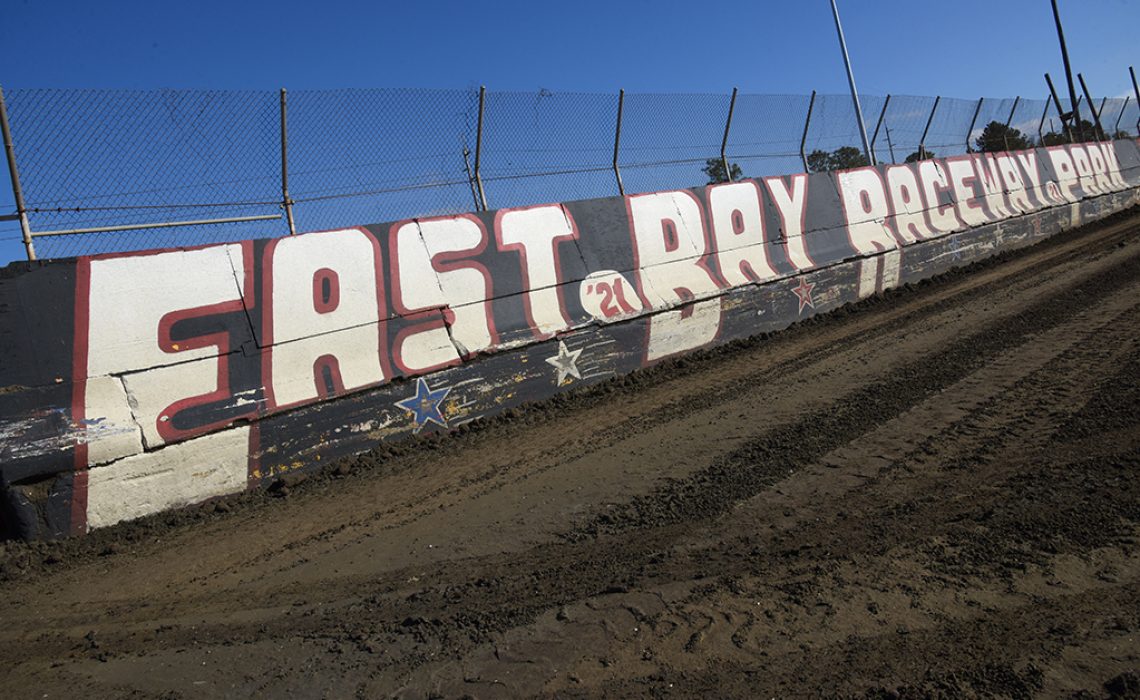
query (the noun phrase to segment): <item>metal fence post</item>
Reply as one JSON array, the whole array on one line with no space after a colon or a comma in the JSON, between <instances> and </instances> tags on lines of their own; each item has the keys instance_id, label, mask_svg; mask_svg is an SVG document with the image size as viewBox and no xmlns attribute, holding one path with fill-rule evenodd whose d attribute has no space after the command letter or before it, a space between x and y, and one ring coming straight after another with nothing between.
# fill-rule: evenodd
<instances>
[{"instance_id":1,"label":"metal fence post","mask_svg":"<svg viewBox=\"0 0 1140 700\"><path fill-rule=\"evenodd\" d=\"M720 154L722 164L725 170L726 177L729 182L733 181L732 173L726 155L727 144L738 90L734 86L731 98Z\"/></svg>"},{"instance_id":2,"label":"metal fence post","mask_svg":"<svg viewBox=\"0 0 1140 700\"><path fill-rule=\"evenodd\" d=\"M877 154L875 150L875 143L880 129L883 124L888 105L890 104L891 95L887 94L881 111L870 143L870 147L872 158L875 164L877 164Z\"/></svg>"},{"instance_id":3,"label":"metal fence post","mask_svg":"<svg viewBox=\"0 0 1140 700\"><path fill-rule=\"evenodd\" d=\"M1114 139L1116 138L1116 134L1119 133L1119 125L1125 111L1132 96L1125 96L1123 103L1114 126L1112 137Z\"/></svg>"},{"instance_id":4,"label":"metal fence post","mask_svg":"<svg viewBox=\"0 0 1140 700\"><path fill-rule=\"evenodd\" d=\"M293 202L290 197L288 187L288 150L287 127L287 93L285 88L280 89L280 117L281 139L281 171L282 203L286 213L290 236L296 234L293 212Z\"/></svg>"},{"instance_id":5,"label":"metal fence post","mask_svg":"<svg viewBox=\"0 0 1140 700\"><path fill-rule=\"evenodd\" d=\"M1049 97L1046 97L1045 101L1045 105L1037 131L1038 135L1038 145L1044 145L1042 132L1044 124L1050 104Z\"/></svg>"},{"instance_id":6,"label":"metal fence post","mask_svg":"<svg viewBox=\"0 0 1140 700\"><path fill-rule=\"evenodd\" d=\"M1073 130L1069 123L1069 119L1066 118L1066 113L1063 109L1060 102L1055 87L1048 72L1044 76L1050 91L1051 96L1063 127L1067 133L1069 143L1074 143ZM1071 118L1071 114L1068 116Z\"/></svg>"},{"instance_id":7,"label":"metal fence post","mask_svg":"<svg viewBox=\"0 0 1140 700\"><path fill-rule=\"evenodd\" d=\"M970 141L970 136L974 128L978 116L984 102L984 97L978 99L978 101L966 134L966 153L972 153L972 147Z\"/></svg>"},{"instance_id":8,"label":"metal fence post","mask_svg":"<svg viewBox=\"0 0 1140 700\"><path fill-rule=\"evenodd\" d=\"M919 145L919 156L920 160L926 159L925 140L934 117L938 106L940 102L940 96L936 96L933 106L922 135Z\"/></svg>"},{"instance_id":9,"label":"metal fence post","mask_svg":"<svg viewBox=\"0 0 1140 700\"><path fill-rule=\"evenodd\" d=\"M2 89L0 87L0 123L13 194L17 209L17 216L21 225L22 236L28 260L32 261L36 259L32 233L28 219L18 172L7 112Z\"/></svg>"},{"instance_id":10,"label":"metal fence post","mask_svg":"<svg viewBox=\"0 0 1140 700\"><path fill-rule=\"evenodd\" d=\"M481 86L479 94L479 106L477 126L477 137L474 172L479 194L481 206L483 211L488 211L487 201L481 175L481 160L482 140L484 116L485 96L485 86Z\"/></svg>"},{"instance_id":11,"label":"metal fence post","mask_svg":"<svg viewBox=\"0 0 1140 700\"><path fill-rule=\"evenodd\" d=\"M1008 118L1005 123L1008 130L1016 111L1020 101L1020 96L1016 96Z\"/></svg>"},{"instance_id":12,"label":"metal fence post","mask_svg":"<svg viewBox=\"0 0 1140 700\"><path fill-rule=\"evenodd\" d=\"M622 121L624 105L624 88L619 91L619 96L614 146L612 167L614 172L620 196L626 196L618 162L620 145Z\"/></svg>"},{"instance_id":13,"label":"metal fence post","mask_svg":"<svg viewBox=\"0 0 1140 700\"><path fill-rule=\"evenodd\" d=\"M480 202L473 175L469 158L470 152L465 143L462 152L469 185L473 199L474 207L477 212L480 208Z\"/></svg>"},{"instance_id":14,"label":"metal fence post","mask_svg":"<svg viewBox=\"0 0 1140 700\"><path fill-rule=\"evenodd\" d=\"M800 146L800 153L805 173L810 172L807 159L805 153L806 141L817 91L813 90L810 99Z\"/></svg>"},{"instance_id":15,"label":"metal fence post","mask_svg":"<svg viewBox=\"0 0 1140 700\"><path fill-rule=\"evenodd\" d=\"M1138 87L1136 76L1133 67L1129 66L1129 71L1132 83L1134 88L1134 92L1138 102L1138 107L1140 107L1140 87ZM1140 118L1138 118L1136 127L1138 135L1140 135Z\"/></svg>"},{"instance_id":16,"label":"metal fence post","mask_svg":"<svg viewBox=\"0 0 1140 700\"><path fill-rule=\"evenodd\" d=\"M1097 131L1096 136L1096 141L1102 141L1104 137L1104 132L1100 120L1100 116L1091 95L1082 73L1078 73L1078 79L1080 83L1090 110L1093 114L1095 126Z\"/></svg>"}]
</instances>

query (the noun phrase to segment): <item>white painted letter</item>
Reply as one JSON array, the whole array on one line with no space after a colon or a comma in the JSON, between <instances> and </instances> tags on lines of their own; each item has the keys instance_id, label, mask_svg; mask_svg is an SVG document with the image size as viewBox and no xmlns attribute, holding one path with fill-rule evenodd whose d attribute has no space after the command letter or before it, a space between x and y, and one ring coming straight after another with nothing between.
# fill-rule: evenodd
<instances>
[{"instance_id":1,"label":"white painted letter","mask_svg":"<svg viewBox=\"0 0 1140 700\"><path fill-rule=\"evenodd\" d=\"M862 168L838 173L837 177L849 240L854 250L861 254L867 255L897 248L895 237L886 221L891 213L883 183L875 168Z\"/></svg>"},{"instance_id":2,"label":"white painted letter","mask_svg":"<svg viewBox=\"0 0 1140 700\"><path fill-rule=\"evenodd\" d=\"M977 203L978 194L974 182L976 178L972 162L966 157L947 159L946 164L955 198L959 217L967 227L976 227L987 223L988 219Z\"/></svg>"},{"instance_id":3,"label":"white painted letter","mask_svg":"<svg viewBox=\"0 0 1140 700\"><path fill-rule=\"evenodd\" d=\"M790 177L791 190L785 183L783 178L777 177L764 178L764 182L781 216L782 237L789 262L799 271L808 270L815 266L808 249L804 227L806 211L806 198L809 179L807 174L798 174Z\"/></svg>"},{"instance_id":4,"label":"white painted letter","mask_svg":"<svg viewBox=\"0 0 1140 700\"><path fill-rule=\"evenodd\" d=\"M908 165L897 165L886 168L887 183L894 215L893 222L901 243L908 244L935 236L928 223L919 185L913 171Z\"/></svg>"},{"instance_id":5,"label":"white painted letter","mask_svg":"<svg viewBox=\"0 0 1140 700\"><path fill-rule=\"evenodd\" d=\"M229 394L228 377L224 376L224 355L236 349L229 346L229 335L216 333L177 343L169 338L169 331L176 320L243 310L244 275L234 273L244 267L244 248L239 243L192 250L90 260L89 265L89 287L86 376L123 375L124 386L147 447L188 436L171 428L171 414L184 407L223 399ZM102 383L92 382L86 388L86 419L96 421L121 413L122 406L104 403L122 400L124 393L108 391ZM90 463L122 455L122 446L109 452L92 443Z\"/></svg>"},{"instance_id":6,"label":"white painted letter","mask_svg":"<svg viewBox=\"0 0 1140 700\"><path fill-rule=\"evenodd\" d=\"M382 361L381 296L382 282L376 278L382 267L379 245L365 230L352 229L278 238L270 244L266 273L271 283L266 341L272 344L270 359L270 386L274 407L279 408L311 401L328 394L324 373L329 372L335 394L379 383L385 380Z\"/></svg>"},{"instance_id":7,"label":"white painted letter","mask_svg":"<svg viewBox=\"0 0 1140 700\"><path fill-rule=\"evenodd\" d=\"M666 308L718 292L718 284L702 262L706 247L700 205L690 192L676 191L632 196L628 197L635 256L637 262L640 291L653 308ZM692 308L656 314L650 320L646 360L651 361L702 346L715 339L720 320L720 300L715 299L695 304Z\"/></svg>"},{"instance_id":8,"label":"white painted letter","mask_svg":"<svg viewBox=\"0 0 1140 700\"><path fill-rule=\"evenodd\" d=\"M499 211L496 216L495 230L500 250L516 250L521 258L524 308L529 323L538 339L545 339L570 326L570 320L562 304L558 286L562 282L558 256L558 246L561 241L577 239L578 235L568 213L559 205L547 205L531 208Z\"/></svg>"},{"instance_id":9,"label":"white painted letter","mask_svg":"<svg viewBox=\"0 0 1140 700\"><path fill-rule=\"evenodd\" d=\"M779 276L770 260L759 189L755 180L711 186L708 190L708 198L712 228L719 270L730 287L773 279Z\"/></svg>"},{"instance_id":10,"label":"white painted letter","mask_svg":"<svg viewBox=\"0 0 1140 700\"><path fill-rule=\"evenodd\" d=\"M953 204L941 205L938 192L949 189L949 185L941 164L935 160L924 160L919 162L917 167L931 224L935 231L942 234L949 233L962 228L962 224L955 212Z\"/></svg>"}]
</instances>

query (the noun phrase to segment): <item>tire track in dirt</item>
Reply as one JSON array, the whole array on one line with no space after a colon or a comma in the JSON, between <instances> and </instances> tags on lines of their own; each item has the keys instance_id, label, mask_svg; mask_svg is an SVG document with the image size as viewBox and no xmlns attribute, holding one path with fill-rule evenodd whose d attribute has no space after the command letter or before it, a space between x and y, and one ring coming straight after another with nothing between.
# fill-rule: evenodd
<instances>
[{"instance_id":1,"label":"tire track in dirt","mask_svg":"<svg viewBox=\"0 0 1140 700\"><path fill-rule=\"evenodd\" d=\"M571 537L589 537L602 533L611 534L632 528L651 527L713 516L809 462L859 436L885 418L904 411L984 366L993 357L1020 347L1035 334L1066 321L1086 305L1079 286L1062 289L1018 313L997 320L935 354L903 365L882 381L838 398L832 407L806 416L799 422L749 441L704 471L683 482L672 484L652 496L640 497L571 533ZM1118 262L1105 272L1098 285L1100 294L1109 295L1133 281L1140 269L1135 254Z\"/></svg>"},{"instance_id":2,"label":"tire track in dirt","mask_svg":"<svg viewBox=\"0 0 1140 700\"><path fill-rule=\"evenodd\" d=\"M767 409L769 425L778 426L813 406L825 405L826 397L803 397L806 401L780 406L783 415L773 415L774 408L764 395L728 402L725 395L717 395L710 410L706 398L687 395L657 409L662 416L652 419L642 406L633 420L640 425L635 428L627 421L584 442L578 441L489 470L482 478L465 480L419 497L436 509L441 499L446 503L471 499L525 480L531 480L548 469L560 468L575 470L581 466L567 463L577 454L588 453L591 460L620 464L623 470L636 470L640 455L663 449L675 457L674 464L683 465L708 457L710 449L723 450L734 445L752 427L745 424L738 430L723 431L718 428L746 414ZM759 371L749 368L748 381L755 382L762 376L778 374L782 382L772 390L778 393L789 392L798 385L818 380L821 373L832 376L832 390L855 385L866 380L865 372L888 371L890 367L866 367L872 333L851 333L848 340L849 349L837 348L830 358L828 368L816 368L807 361L781 362L764 357L756 358L766 367ZM946 303L937 317L926 317L919 328L907 328L896 337L888 335L879 339L879 344L908 343L910 352L921 354L940 341L926 337L926 333L962 318L960 307ZM365 522L383 521L386 529L397 528L424 516L427 509L409 510L398 505L393 508L373 511ZM693 418L689 425L701 424L711 429L680 439L673 435L672 423L687 417ZM352 545L355 529L338 526L338 530L314 545L324 551L332 538ZM468 457L473 464L502 460L501 454L484 454L476 451ZM369 525L364 541L375 535L377 528ZM1018 292L1032 277L1010 286ZM1063 275L1054 275L1043 282L1048 287ZM656 466L653 472L668 477L668 472ZM797 376L795 364L807 367ZM489 522L482 525L501 527L502 522ZM1094 252L1089 259L1096 260L1102 255ZM1064 267L1071 263L1068 258L1061 258ZM357 537L356 545L369 547ZM597 493L586 496L603 497ZM444 492L451 494L443 500Z\"/></svg>"},{"instance_id":3,"label":"tire track in dirt","mask_svg":"<svg viewBox=\"0 0 1140 700\"><path fill-rule=\"evenodd\" d=\"M920 561L911 568L922 568L926 586L933 577L947 586L970 587L970 577L989 577L991 590L973 585L984 594L1008 598L1001 602L1021 608L1026 605L1025 596L1008 594L1013 571L1022 576L1032 566L1048 572L1053 558L1071 556L1069 552L1087 553L1112 544L1132 542L1140 516L1136 487L1116 497L1118 508L1101 512L1087 503L1049 503L1065 519L1058 531L1039 519L1025 518L1025 510L1011 509L1019 518L1007 520L1002 526L1017 529L1016 542L988 535L975 542L952 532L950 537L940 537L940 531L926 520L930 503L944 503L956 497L957 515L953 506L941 515L940 527L945 527L945 519L963 520L981 505L983 520L994 522L993 507L1001 508L1002 498L985 497L984 491L993 491L1003 483L1000 478L990 485L978 483L974 491L961 492L960 476L962 467L951 464L932 480L924 480L920 489L908 489L906 484L893 484L894 489L869 486L859 497L878 502L883 515L871 517L863 533L847 531L837 538L840 528L808 514L806 527L760 547L751 539L709 546L696 535L672 557L667 568L645 575L629 587L642 591L658 590L645 582L667 582L659 593L662 602L646 605L644 595L614 595L590 600L611 600L598 606L576 605L565 617L608 629L641 627L654 633L648 640L640 640L643 657L648 650L650 658L639 660L622 647L629 641L616 635L594 640L592 648L600 659L620 658L643 665L654 657L669 658L673 673L662 673L660 668L644 674L648 689L666 691L666 684L657 682L667 677L673 683L686 677L675 672L686 665L676 661L706 645L723 654L726 647L753 653L761 649L775 657L781 641L777 635L752 633L759 620L797 639L811 638L816 646L828 637L827 630L803 624L801 618L835 617L852 616L852 610L835 612L846 602L825 591L843 586L817 584L821 568L834 570L837 563L851 562L848 573L831 572L834 579L866 577L867 569L883 569L883 565L869 566L866 557L886 558L890 575L881 577L913 592L924 583L899 562ZM1140 361L1134 343L1125 344L1122 349L1107 343L1085 343L1062 354L1057 362L1041 368L1016 383L1015 390L999 395L983 416L970 415L974 422L986 424L985 432L992 437L1004 437L1020 451L1026 450L1015 434L1011 439L1006 429L1025 423L1026 416L1035 416L1061 423L1077 403L1073 403L1070 390L1057 393L1042 392L1047 387L1074 389L1084 385L1085 372L1110 367L1131 353L1131 362L1125 364L1121 376L1140 376ZM708 573L698 585L699 594L683 597L679 602L665 601L669 589L696 571L709 570L715 563L749 561L750 573L741 574L739 565L729 578ZM709 530L708 538L725 537L725 533L760 530L750 518L777 526L780 517L763 517L773 512L771 508L758 508L751 512L738 510ZM957 688L956 694L969 691L987 692L985 683L994 674L1014 688L1025 681L1023 673L1007 665L991 667L978 662L980 676ZM1060 473L1080 471L1081 462L1062 463L1049 466L1047 478L1035 479L1020 473L1006 479L1020 494L1033 493L1032 484L1061 480ZM977 619L978 598L970 598L953 606L937 600L937 614L951 622L964 616ZM772 599L772 593L788 600L795 613L776 614L765 620L752 612L755 599ZM551 639L528 639L514 653L519 658L533 658L533 652L553 645ZM474 675L480 677L507 673L503 664L482 659L475 663L493 671ZM1122 563L1132 573L1126 579L1126 596L1135 593L1137 561ZM1131 447L1131 469L1140 468L1140 442L1133 436ZM1108 637L1136 629L1114 617ZM792 678L788 687L765 686L774 692L795 693L803 678ZM998 450L986 449L984 455L975 455L980 465L991 457L999 465L1003 459ZM880 612L873 600L862 615L870 625ZM918 502L902 500L892 503L892 496L906 496L908 491L923 493ZM907 608L929 607L929 603L910 593ZM566 672L579 679L606 674L579 669ZM843 543L849 539L863 543L863 551L844 551ZM848 645L845 633L832 633L830 643ZM802 659L786 664L788 668L802 668L809 662ZM1086 579L1103 579L1103 571L1083 573ZM861 510L859 502L843 501L844 509ZM800 545L789 549L781 549L781 538ZM847 682L851 682L849 667L839 665ZM1001 477L1003 470L989 469L988 477ZM1037 424L1041 435L1050 436L1048 426ZM832 626L849 631L854 626L849 622ZM1053 603L1067 608L1074 603L1068 599ZM1125 405L1133 405L1137 396L1125 397ZM803 493L788 498L803 504ZM826 549L826 556L821 559L812 552ZM1116 521L1122 513L1131 526ZM1136 321L1135 306L1126 320ZM710 595L726 595L730 599L719 598L709 601ZM782 582L774 587L764 581L773 579ZM731 694L740 694L744 686L737 685ZM1092 327L1082 341L1100 329ZM1086 384L1083 399L1091 399ZM800 654L795 647L784 654ZM914 622L904 634L914 633ZM1042 441L1041 448L1056 449ZM1027 405L1025 401L1035 399L1037 405ZM1054 577L1046 585L1059 585ZM892 638L897 631L892 628L887 635ZM732 684L719 688L727 693ZM914 585L906 585L909 573ZM1049 630L1037 630L1046 638ZM930 552L936 553L932 567ZM835 690L823 685L827 694ZM1135 619L1134 611L1124 618ZM941 484L950 488L933 489ZM882 508L884 500L892 506ZM1038 494L1030 500L1042 500ZM1045 583L1038 586L1048 591ZM658 610L646 615L645 610ZM805 576L803 568L812 572ZM946 551L953 549L974 551Z\"/></svg>"}]
</instances>

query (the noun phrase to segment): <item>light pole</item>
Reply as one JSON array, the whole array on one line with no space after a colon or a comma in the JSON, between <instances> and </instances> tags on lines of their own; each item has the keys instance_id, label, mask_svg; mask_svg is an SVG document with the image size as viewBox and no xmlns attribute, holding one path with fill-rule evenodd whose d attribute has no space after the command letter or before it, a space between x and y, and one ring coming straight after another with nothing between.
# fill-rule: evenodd
<instances>
[{"instance_id":1,"label":"light pole","mask_svg":"<svg viewBox=\"0 0 1140 700\"><path fill-rule=\"evenodd\" d=\"M1071 121L1080 138L1083 140L1077 95L1075 87L1061 21L1057 4L1057 0L1052 0L1052 9L1058 34L1071 102ZM1064 122L1064 113L1060 116Z\"/></svg>"},{"instance_id":2,"label":"light pole","mask_svg":"<svg viewBox=\"0 0 1140 700\"><path fill-rule=\"evenodd\" d=\"M838 11L835 0L830 0L841 50L845 65L854 107L864 152L869 163L874 165L875 161L870 146L857 91Z\"/></svg>"}]
</instances>

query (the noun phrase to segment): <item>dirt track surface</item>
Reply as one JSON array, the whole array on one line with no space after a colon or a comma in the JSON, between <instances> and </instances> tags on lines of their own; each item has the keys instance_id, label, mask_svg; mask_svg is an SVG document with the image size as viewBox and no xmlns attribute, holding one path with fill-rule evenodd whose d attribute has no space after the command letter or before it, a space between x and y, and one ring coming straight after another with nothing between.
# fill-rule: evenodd
<instances>
[{"instance_id":1,"label":"dirt track surface","mask_svg":"<svg viewBox=\"0 0 1140 700\"><path fill-rule=\"evenodd\" d=\"M453 438L365 455L307 481L54 544L6 543L0 561L0 687L5 697L461 697L567 696L1140 697L1140 225L1135 216L1064 235L1018 255L875 300L774 336L676 362L486 424Z\"/></svg>"}]
</instances>

